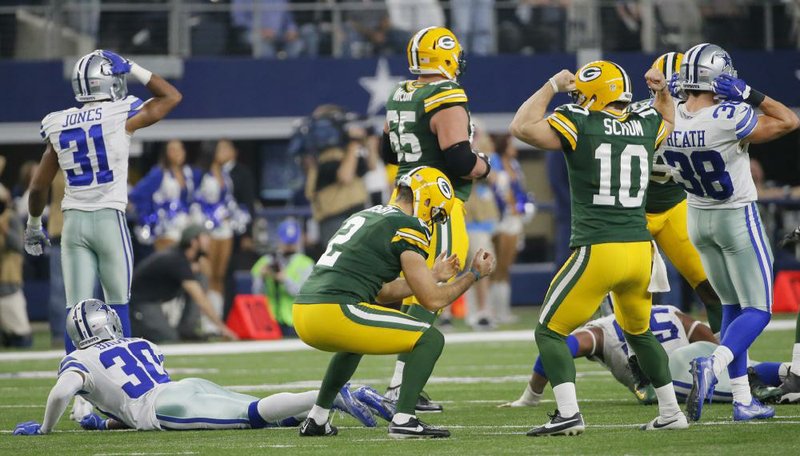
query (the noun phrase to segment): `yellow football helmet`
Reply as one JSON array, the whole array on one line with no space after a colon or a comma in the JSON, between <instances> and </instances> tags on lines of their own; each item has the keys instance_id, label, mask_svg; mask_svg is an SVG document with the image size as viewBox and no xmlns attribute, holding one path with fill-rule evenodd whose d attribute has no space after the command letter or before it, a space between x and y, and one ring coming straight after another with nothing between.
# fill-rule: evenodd
<instances>
[{"instance_id":1,"label":"yellow football helmet","mask_svg":"<svg viewBox=\"0 0 800 456\"><path fill-rule=\"evenodd\" d=\"M623 68L611 61L595 61L586 64L577 71L575 83L577 89L571 93L574 103L593 111L601 111L609 104L618 101L628 103L632 101L632 87L629 77Z\"/></svg>"},{"instance_id":2,"label":"yellow football helmet","mask_svg":"<svg viewBox=\"0 0 800 456\"><path fill-rule=\"evenodd\" d=\"M668 52L658 57L652 64L652 68L661 70L660 71L664 74L667 81L669 81L674 73L679 73L681 64L683 60L684 54L679 52Z\"/></svg>"},{"instance_id":3,"label":"yellow football helmet","mask_svg":"<svg viewBox=\"0 0 800 456\"><path fill-rule=\"evenodd\" d=\"M418 75L441 75L448 79L454 79L463 72L465 64L463 57L463 50L457 38L449 29L442 27L428 27L417 32L410 40L407 49L407 54L410 73Z\"/></svg>"},{"instance_id":4,"label":"yellow football helmet","mask_svg":"<svg viewBox=\"0 0 800 456\"><path fill-rule=\"evenodd\" d=\"M454 203L454 192L451 182L443 172L435 168L422 166L414 169L399 178L397 186L405 186L411 189L413 196L413 215L421 219L429 225L446 222L452 210Z\"/></svg>"}]
</instances>

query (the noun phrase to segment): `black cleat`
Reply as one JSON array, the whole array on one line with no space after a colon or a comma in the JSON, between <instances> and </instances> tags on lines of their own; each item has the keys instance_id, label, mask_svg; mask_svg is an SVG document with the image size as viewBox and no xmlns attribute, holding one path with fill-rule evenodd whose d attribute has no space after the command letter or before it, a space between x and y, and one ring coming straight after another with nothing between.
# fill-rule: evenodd
<instances>
[{"instance_id":1,"label":"black cleat","mask_svg":"<svg viewBox=\"0 0 800 456\"><path fill-rule=\"evenodd\" d=\"M422 391L417 400L415 407L415 411L419 413L439 413L443 411L443 405L431 401L430 397L426 392ZM399 400L400 386L388 387L384 396L388 399L395 402Z\"/></svg>"},{"instance_id":2,"label":"black cleat","mask_svg":"<svg viewBox=\"0 0 800 456\"><path fill-rule=\"evenodd\" d=\"M585 423L580 412L570 417L566 418L561 416L560 412L557 410L552 414L548 414L550 421L542 426L536 427L527 432L527 436L535 437L544 436L554 436L563 435L567 436L578 435L584 432L585 428Z\"/></svg>"},{"instance_id":3,"label":"black cleat","mask_svg":"<svg viewBox=\"0 0 800 456\"><path fill-rule=\"evenodd\" d=\"M780 403L783 404L795 403L800 402L800 376L797 375L790 370L784 381L779 387L783 395L780 399Z\"/></svg>"},{"instance_id":4,"label":"black cleat","mask_svg":"<svg viewBox=\"0 0 800 456\"><path fill-rule=\"evenodd\" d=\"M338 429L334 426L331 425L329 421L326 422L322 425L317 424L314 419L309 417L304 421L300 427L299 434L301 436L313 437L316 436L334 436L338 434Z\"/></svg>"},{"instance_id":5,"label":"black cleat","mask_svg":"<svg viewBox=\"0 0 800 456\"><path fill-rule=\"evenodd\" d=\"M780 388L765 384L761 381L753 367L748 367L747 370L748 379L751 391L751 395L762 403L767 404L774 404L779 402L783 393Z\"/></svg>"},{"instance_id":6,"label":"black cleat","mask_svg":"<svg viewBox=\"0 0 800 456\"><path fill-rule=\"evenodd\" d=\"M399 439L418 438L445 438L450 437L450 432L446 429L438 428L427 425L414 416L409 421L403 424L390 423L388 429L388 435L393 438Z\"/></svg>"}]
</instances>

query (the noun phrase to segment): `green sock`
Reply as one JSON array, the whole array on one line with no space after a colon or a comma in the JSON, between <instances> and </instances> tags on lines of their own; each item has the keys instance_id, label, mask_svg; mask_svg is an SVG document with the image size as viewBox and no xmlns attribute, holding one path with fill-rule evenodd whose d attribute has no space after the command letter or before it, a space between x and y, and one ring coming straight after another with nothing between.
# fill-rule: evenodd
<instances>
[{"instance_id":1,"label":"green sock","mask_svg":"<svg viewBox=\"0 0 800 456\"><path fill-rule=\"evenodd\" d=\"M721 304L719 305L706 305L706 309L709 326L714 334L719 333L721 329L722 313L722 308Z\"/></svg>"},{"instance_id":2,"label":"green sock","mask_svg":"<svg viewBox=\"0 0 800 456\"><path fill-rule=\"evenodd\" d=\"M576 371L573 358L569 348L566 342L566 337L559 334L549 329L543 324L538 324L535 331L535 338L543 365L545 371L552 386L556 386L560 384L570 382L574 383L576 378Z\"/></svg>"},{"instance_id":3,"label":"green sock","mask_svg":"<svg viewBox=\"0 0 800 456\"><path fill-rule=\"evenodd\" d=\"M422 305L402 305L401 311L426 323L433 325L439 313L427 311ZM409 353L402 353L398 356L398 360L407 364L408 360Z\"/></svg>"},{"instance_id":4,"label":"green sock","mask_svg":"<svg viewBox=\"0 0 800 456\"><path fill-rule=\"evenodd\" d=\"M429 379L436 362L441 354L444 346L444 336L435 328L431 327L423 333L410 353L405 354L406 363L403 373L403 378L396 410L399 413L415 414L415 406L420 393Z\"/></svg>"},{"instance_id":5,"label":"green sock","mask_svg":"<svg viewBox=\"0 0 800 456\"><path fill-rule=\"evenodd\" d=\"M336 353L331 359L320 389L317 399L316 404L321 407L327 409L331 408L337 395L341 389L351 378L359 364L363 355L351 353Z\"/></svg>"},{"instance_id":6,"label":"green sock","mask_svg":"<svg viewBox=\"0 0 800 456\"><path fill-rule=\"evenodd\" d=\"M655 388L659 388L671 382L672 380L669 368L669 362L668 357L662 346L649 329L645 332L638 335L634 335L623 331L624 336L630 346L636 354L639 365L644 374L649 378Z\"/></svg>"},{"instance_id":7,"label":"green sock","mask_svg":"<svg viewBox=\"0 0 800 456\"><path fill-rule=\"evenodd\" d=\"M706 309L709 326L714 334L718 333L721 329L722 315L722 305L720 299L708 280L705 280L694 289L700 299L703 303Z\"/></svg>"}]
</instances>

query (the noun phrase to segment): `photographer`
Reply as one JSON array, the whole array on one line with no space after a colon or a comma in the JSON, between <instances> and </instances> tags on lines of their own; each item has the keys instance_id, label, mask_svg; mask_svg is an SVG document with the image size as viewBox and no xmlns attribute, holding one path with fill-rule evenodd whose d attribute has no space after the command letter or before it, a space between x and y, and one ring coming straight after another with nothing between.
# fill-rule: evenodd
<instances>
[{"instance_id":1,"label":"photographer","mask_svg":"<svg viewBox=\"0 0 800 456\"><path fill-rule=\"evenodd\" d=\"M364 208L368 197L362 176L372 167L365 157L371 154L362 154L367 146L367 129L352 122L356 116L344 112L342 108L335 105L321 105L313 112L311 117L305 120L293 137L289 146L292 153L300 155L306 175L305 195L311 204L313 217L319 224L319 243L324 246L339 228L346 218L355 212Z\"/></svg>"},{"instance_id":2,"label":"photographer","mask_svg":"<svg viewBox=\"0 0 800 456\"><path fill-rule=\"evenodd\" d=\"M275 253L262 256L256 263L251 270L254 294L263 293L268 299L271 311L276 320L280 325L284 335L290 334L294 335L292 316L292 308L295 296L311 273L315 262L311 258L299 251L299 242L302 237L301 229L299 223L293 219L287 219L278 226L279 245Z\"/></svg>"}]
</instances>

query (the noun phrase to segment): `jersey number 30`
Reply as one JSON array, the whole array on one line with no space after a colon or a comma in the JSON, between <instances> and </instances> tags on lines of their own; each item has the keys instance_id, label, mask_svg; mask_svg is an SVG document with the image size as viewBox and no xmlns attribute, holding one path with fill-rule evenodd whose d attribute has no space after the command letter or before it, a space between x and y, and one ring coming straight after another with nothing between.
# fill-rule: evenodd
<instances>
[{"instance_id":1,"label":"jersey number 30","mask_svg":"<svg viewBox=\"0 0 800 456\"><path fill-rule=\"evenodd\" d=\"M170 381L169 377L160 365L160 361L146 341L139 341L128 345L127 348L123 346L118 346L102 352L99 358L104 367L108 370L114 366L119 366L122 372L132 380L122 385L122 389L130 398L135 399L153 389L156 383L165 383Z\"/></svg>"},{"instance_id":2,"label":"jersey number 30","mask_svg":"<svg viewBox=\"0 0 800 456\"><path fill-rule=\"evenodd\" d=\"M638 207L642 204L649 177L648 158L648 153L644 146L631 144L627 145L623 150L620 157L619 176L619 188L618 195L612 195L611 185L613 169L612 164L612 145L608 143L601 143L594 152L595 159L600 161L599 192L593 195L592 204L603 206L616 206L618 200L623 207ZM638 190L635 195L631 195L633 172L632 165L634 156L639 160L639 177Z\"/></svg>"},{"instance_id":3,"label":"jersey number 30","mask_svg":"<svg viewBox=\"0 0 800 456\"><path fill-rule=\"evenodd\" d=\"M62 150L70 149L74 142L76 149L73 153L74 163L80 167L80 172L70 169L66 171L69 185L74 187L87 186L91 185L96 179L98 184L113 182L113 172L109 167L106 149L103 139L102 125L98 124L90 127L88 131L88 136L93 142L98 170L95 174L90 155L87 132L81 128L74 128L62 131L59 137L59 143Z\"/></svg>"}]
</instances>

